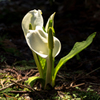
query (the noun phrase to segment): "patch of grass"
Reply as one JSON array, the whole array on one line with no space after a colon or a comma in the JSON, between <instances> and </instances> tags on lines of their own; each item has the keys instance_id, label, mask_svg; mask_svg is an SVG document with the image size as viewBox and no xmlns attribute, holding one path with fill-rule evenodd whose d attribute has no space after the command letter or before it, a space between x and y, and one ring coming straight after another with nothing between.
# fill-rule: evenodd
<instances>
[{"instance_id":1,"label":"patch of grass","mask_svg":"<svg viewBox=\"0 0 100 100\"><path fill-rule=\"evenodd\" d=\"M72 92L78 95L76 96L81 98L81 100L99 100L100 98L100 96L95 92L89 92L91 91L87 92L85 92L81 91L83 92L76 91Z\"/></svg>"},{"instance_id":2,"label":"patch of grass","mask_svg":"<svg viewBox=\"0 0 100 100\"><path fill-rule=\"evenodd\" d=\"M80 90L82 89L78 87L75 88L78 90L78 91L74 91L73 90L72 95L75 100L99 100L100 98L99 94L96 93L92 88L92 86L89 86L86 91L79 91Z\"/></svg>"},{"instance_id":3,"label":"patch of grass","mask_svg":"<svg viewBox=\"0 0 100 100\"><path fill-rule=\"evenodd\" d=\"M61 90L60 90L56 92L55 91L53 95L49 95L51 96L47 98L49 99L45 99L48 100L100 100L100 98L99 94L98 94L93 90L91 85L85 90L87 91L81 91L83 90L79 87L75 87L75 90L74 91L70 90L72 91L69 90L69 92L64 92ZM11 86L13 87L10 87L4 90L0 91L0 100L6 100L6 97L5 95L6 94L11 97L8 97L7 100L15 100L13 99L16 98L18 100L24 100L24 97L22 93L22 95L10 93L10 91L15 91L13 90L18 91L28 91L26 87L26 90L25 88L23 89L19 87L15 86ZM19 61L13 64L16 68L18 70L25 70L34 68L35 64L34 66L34 60L27 61L25 60L21 60L23 61ZM2 87L1 82L3 82L4 87L10 84L11 84L11 83L10 79L17 80L7 73L0 73L0 90L3 86ZM43 94L43 97L45 97L45 92L41 94ZM34 99L38 98L36 99L39 100L38 97L35 96ZM48 91L47 93L50 94L50 93L53 94L52 93ZM76 72L78 73L82 72L80 71L81 72ZM22 67L20 66L21 64L22 66ZM19 68L18 66L19 64ZM58 82L57 84L59 84ZM6 93L4 94L2 93Z\"/></svg>"},{"instance_id":4,"label":"patch of grass","mask_svg":"<svg viewBox=\"0 0 100 100\"><path fill-rule=\"evenodd\" d=\"M61 94L57 94L53 97L51 98L54 100L100 100L100 98L99 94L96 93L92 88L92 86L89 86L86 91L82 91L81 88L78 87L77 86L75 91L67 92L62 92Z\"/></svg>"},{"instance_id":5,"label":"patch of grass","mask_svg":"<svg viewBox=\"0 0 100 100\"><path fill-rule=\"evenodd\" d=\"M1 76L0 81L0 89L1 89L3 90L0 90L0 100L24 100L24 97L22 95L24 94L21 95L13 93L10 92L12 91L24 91L24 88L20 88L17 86L16 85L11 87L7 87L7 86L8 86L13 83L9 80L17 80L12 76L8 74L10 73L0 73L0 78ZM3 89L4 88L2 87L6 87L8 88Z\"/></svg>"}]
</instances>

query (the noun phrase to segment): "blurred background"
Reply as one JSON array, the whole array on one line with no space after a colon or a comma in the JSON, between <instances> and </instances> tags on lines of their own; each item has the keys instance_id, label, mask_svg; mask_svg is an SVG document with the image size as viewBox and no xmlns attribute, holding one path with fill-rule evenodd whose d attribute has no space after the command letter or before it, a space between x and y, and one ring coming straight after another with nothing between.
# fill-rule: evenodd
<instances>
[{"instance_id":1,"label":"blurred background","mask_svg":"<svg viewBox=\"0 0 100 100\"><path fill-rule=\"evenodd\" d=\"M28 61L33 59L33 57L29 48L26 43L23 32L21 26L21 22L25 14L29 11L35 9L41 9L43 14L42 13L44 20L44 27L50 15L54 12L56 12L54 23L55 33L56 31L56 37L61 41L62 47L60 54L56 57L56 60L58 60L62 57L66 55L72 48L75 42L85 40L88 36L94 32L98 32L92 44L87 48L78 55L80 55L80 59L78 61L75 57L66 63L66 66L71 68L74 69L79 69L79 68L87 70L85 71L90 71L96 68L100 67L100 19L100 0L0 0L0 65L5 64L12 65L18 61L20 61L24 60ZM99 74L99 69L97 73L95 74Z\"/></svg>"}]
</instances>

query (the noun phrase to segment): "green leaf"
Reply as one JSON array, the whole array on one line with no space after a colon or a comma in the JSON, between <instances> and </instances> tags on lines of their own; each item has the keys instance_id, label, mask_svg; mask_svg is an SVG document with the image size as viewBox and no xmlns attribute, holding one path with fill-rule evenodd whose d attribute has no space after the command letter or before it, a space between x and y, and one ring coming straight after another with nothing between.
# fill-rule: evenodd
<instances>
[{"instance_id":1,"label":"green leaf","mask_svg":"<svg viewBox=\"0 0 100 100\"><path fill-rule=\"evenodd\" d=\"M55 31L53 27L53 22L54 24L53 20L49 20L49 25L48 26L47 33L49 33L49 28L51 28L53 33L53 36L55 36Z\"/></svg>"},{"instance_id":2,"label":"green leaf","mask_svg":"<svg viewBox=\"0 0 100 100\"><path fill-rule=\"evenodd\" d=\"M53 27L52 26L53 36L55 36L55 31Z\"/></svg>"},{"instance_id":3,"label":"green leaf","mask_svg":"<svg viewBox=\"0 0 100 100\"><path fill-rule=\"evenodd\" d=\"M7 89L0 91L0 94L3 93L7 93L13 90L12 88L7 88ZM1 96L2 95L0 95L0 96Z\"/></svg>"},{"instance_id":4,"label":"green leaf","mask_svg":"<svg viewBox=\"0 0 100 100\"><path fill-rule=\"evenodd\" d=\"M43 29L45 33L46 31L43 25Z\"/></svg>"},{"instance_id":5,"label":"green leaf","mask_svg":"<svg viewBox=\"0 0 100 100\"><path fill-rule=\"evenodd\" d=\"M92 43L94 36L95 38L96 32L95 32L89 36L86 40L87 41L77 42L76 42L72 49L69 53L69 54L62 58L60 60L56 67L54 73L53 80L54 82L58 71L65 62L66 62L80 52L87 47Z\"/></svg>"},{"instance_id":6,"label":"green leaf","mask_svg":"<svg viewBox=\"0 0 100 100\"><path fill-rule=\"evenodd\" d=\"M33 86L36 81L37 80L41 82L44 87L44 79L37 76L32 76L34 77L27 78L29 79L25 82L29 84L27 85L30 85L32 88Z\"/></svg>"},{"instance_id":7,"label":"green leaf","mask_svg":"<svg viewBox=\"0 0 100 100\"><path fill-rule=\"evenodd\" d=\"M38 56L39 58L39 60L43 70L44 70L44 69L46 65L46 59L42 58L43 57Z\"/></svg>"},{"instance_id":8,"label":"green leaf","mask_svg":"<svg viewBox=\"0 0 100 100\"><path fill-rule=\"evenodd\" d=\"M47 70L46 66L47 68L46 59L43 58L38 55L39 60L42 68L43 74L43 79L45 79L46 73L46 68Z\"/></svg>"}]
</instances>

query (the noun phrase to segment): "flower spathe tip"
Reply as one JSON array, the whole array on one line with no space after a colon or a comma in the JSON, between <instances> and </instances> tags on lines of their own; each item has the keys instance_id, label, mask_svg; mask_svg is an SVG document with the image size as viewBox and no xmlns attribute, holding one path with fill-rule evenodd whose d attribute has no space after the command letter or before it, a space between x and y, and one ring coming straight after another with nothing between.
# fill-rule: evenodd
<instances>
[{"instance_id":1,"label":"flower spathe tip","mask_svg":"<svg viewBox=\"0 0 100 100\"><path fill-rule=\"evenodd\" d=\"M55 11L49 18L46 24L45 29L47 33L48 31L50 19L51 20L53 21L52 24L52 28L54 26L54 17L56 13Z\"/></svg>"},{"instance_id":2,"label":"flower spathe tip","mask_svg":"<svg viewBox=\"0 0 100 100\"><path fill-rule=\"evenodd\" d=\"M31 23L33 31L34 29L35 31L36 26L44 27L43 26L43 18L41 14L43 13L41 12L43 11L39 10L34 9L34 10L29 11L24 17L22 20L22 27L24 34L25 38L29 30L29 24Z\"/></svg>"}]
</instances>

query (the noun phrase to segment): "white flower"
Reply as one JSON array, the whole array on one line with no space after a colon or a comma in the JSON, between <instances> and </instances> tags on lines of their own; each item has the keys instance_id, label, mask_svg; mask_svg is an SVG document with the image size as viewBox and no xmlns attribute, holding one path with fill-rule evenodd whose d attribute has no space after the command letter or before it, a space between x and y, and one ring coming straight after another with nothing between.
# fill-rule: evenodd
<instances>
[{"instance_id":1,"label":"white flower","mask_svg":"<svg viewBox=\"0 0 100 100\"><path fill-rule=\"evenodd\" d=\"M32 10L28 12L24 17L22 21L22 28L24 32L25 38L29 47L30 47L30 49L40 56L44 58L47 58L49 53L48 42L48 33L44 32L43 27L43 18L41 14L42 14L41 11L42 10ZM55 37L53 36L54 41L53 56L54 57L58 55L61 49L61 44L59 40ZM31 24L32 26L32 30L29 29L29 25ZM48 23L47 21L46 29L47 31ZM48 19L48 21L52 19L53 20L51 17ZM50 15L53 16L54 16L54 14Z\"/></svg>"}]
</instances>

